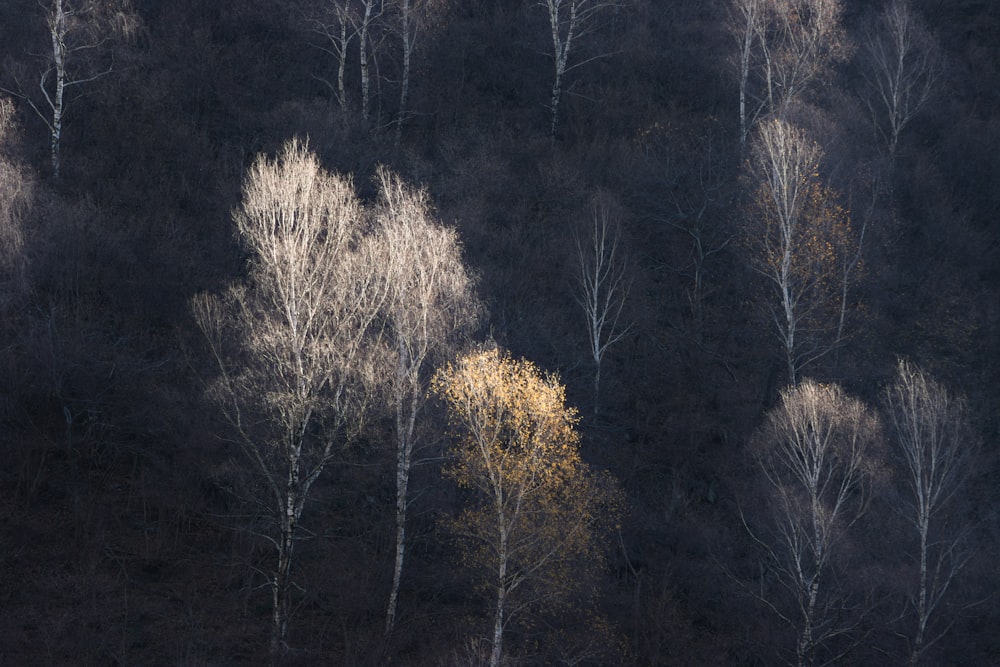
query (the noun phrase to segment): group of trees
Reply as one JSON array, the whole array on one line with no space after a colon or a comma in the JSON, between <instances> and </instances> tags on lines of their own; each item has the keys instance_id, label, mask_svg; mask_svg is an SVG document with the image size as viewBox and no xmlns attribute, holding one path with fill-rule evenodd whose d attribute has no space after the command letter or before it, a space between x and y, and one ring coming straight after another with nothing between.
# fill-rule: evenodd
<instances>
[{"instance_id":1,"label":"group of trees","mask_svg":"<svg viewBox=\"0 0 1000 667\"><path fill-rule=\"evenodd\" d=\"M435 222L426 192L414 190L386 168L377 170L379 197L374 207L363 207L349 178L325 172L304 144L293 140L272 160L262 156L251 166L234 219L251 258L248 283L234 286L221 296L201 295L194 300L195 317L207 339L219 373L209 389L262 485L269 526L261 535L275 547L277 563L267 576L272 595L271 659L277 663L285 653L293 599L292 555L303 530L303 511L323 470L366 433L367 423L389 412L396 449L396 547L384 632L392 636L405 557L409 481L421 430L417 428L434 366L455 353L472 330L480 310L455 232ZM470 560L489 569L496 598L490 665L501 664L503 631L516 609L556 599L556 593L577 589L580 571L568 571L567 561L581 569L599 563L600 546L592 534L598 524L614 520L612 482L598 485L579 456L575 413L565 406L564 390L554 376L543 377L530 363L514 361L493 347L468 355L438 372L433 387L446 403L459 441L450 473L460 485L478 490L483 509L467 510L453 522L454 533L473 537ZM515 602L514 594L531 583L536 590ZM543 577L560 566L558 585Z\"/></svg>"},{"instance_id":2,"label":"group of trees","mask_svg":"<svg viewBox=\"0 0 1000 667\"><path fill-rule=\"evenodd\" d=\"M768 584L763 576L754 593L795 630L794 663L808 665L842 661L858 641L857 627L876 604L887 604L898 610L899 636L905 638L906 648L893 656L913 664L921 664L925 649L941 637L951 623L944 609L947 592L969 557L968 528L961 516L960 498L977 452L964 402L911 363L900 360L894 381L884 391L885 436L877 414L837 386L807 381L785 389L750 444L769 489L767 532L753 535L763 550L762 569L770 570L777 585ZM896 547L907 556L903 567L900 599L876 600L872 590L858 592L852 580L862 559L851 551L851 530L871 507L878 486L898 486L873 504L891 520L906 524L906 537Z\"/></svg>"},{"instance_id":3,"label":"group of trees","mask_svg":"<svg viewBox=\"0 0 1000 667\"><path fill-rule=\"evenodd\" d=\"M464 3L412 0L193 1L14 0L0 8L0 415L9 443L0 531L8 543L4 656L16 661L416 664L916 664L996 662L1000 645L984 631L1000 618L990 557L997 545L996 490L997 276L994 89L1000 17L989 3L912 0L710 0L663 7L651 0L536 0Z\"/></svg>"}]
</instances>

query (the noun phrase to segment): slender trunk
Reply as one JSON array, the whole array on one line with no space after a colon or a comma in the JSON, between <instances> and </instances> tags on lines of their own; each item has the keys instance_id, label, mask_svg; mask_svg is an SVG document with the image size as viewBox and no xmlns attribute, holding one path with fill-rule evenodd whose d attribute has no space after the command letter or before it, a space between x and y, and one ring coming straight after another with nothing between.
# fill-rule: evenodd
<instances>
[{"instance_id":1,"label":"slender trunk","mask_svg":"<svg viewBox=\"0 0 1000 667\"><path fill-rule=\"evenodd\" d=\"M502 498L498 498L498 532L499 540L497 556L498 562L496 589L497 594L494 620L493 639L489 667L499 667L502 656L503 633L505 621L505 607L507 591L508 537L506 519L502 502Z\"/></svg>"},{"instance_id":2,"label":"slender trunk","mask_svg":"<svg viewBox=\"0 0 1000 667\"><path fill-rule=\"evenodd\" d=\"M408 482L411 469L414 444L415 423L420 402L421 391L419 380L419 358L414 360L402 338L398 342L397 380L399 389L395 398L396 406L397 458L396 483L397 490L396 507L396 548L393 578L387 609L385 635L388 639L394 628L401 578L406 552L406 523L408 507Z\"/></svg>"},{"instance_id":3,"label":"slender trunk","mask_svg":"<svg viewBox=\"0 0 1000 667\"><path fill-rule=\"evenodd\" d=\"M289 504L288 511L292 513L283 518L281 532L278 544L278 562L272 586L272 634L270 644L270 657L272 665L278 664L286 646L286 639L289 616L289 584L294 542L295 524L293 506L294 498L289 496Z\"/></svg>"},{"instance_id":4,"label":"slender trunk","mask_svg":"<svg viewBox=\"0 0 1000 667\"><path fill-rule=\"evenodd\" d=\"M600 399L599 388L600 390L601 368L601 364L600 359L596 359L594 382L594 412L595 416L599 414Z\"/></svg>"},{"instance_id":5,"label":"slender trunk","mask_svg":"<svg viewBox=\"0 0 1000 667\"><path fill-rule=\"evenodd\" d=\"M819 581L818 580L819 575L816 573L809 585L809 595L802 633L800 639L797 653L799 667L804 667L813 663L813 625L816 603L818 596Z\"/></svg>"},{"instance_id":6,"label":"slender trunk","mask_svg":"<svg viewBox=\"0 0 1000 667\"><path fill-rule=\"evenodd\" d=\"M927 527L927 518L922 516L920 528L920 580L919 584L917 617L918 625L910 660L910 664L918 664L921 656L928 613L927 608Z\"/></svg>"},{"instance_id":7,"label":"slender trunk","mask_svg":"<svg viewBox=\"0 0 1000 667\"><path fill-rule=\"evenodd\" d=\"M501 664L506 592L506 544L501 547L497 587L497 598L495 612L492 649L490 659L489 667L497 667Z\"/></svg>"},{"instance_id":8,"label":"slender trunk","mask_svg":"<svg viewBox=\"0 0 1000 667\"><path fill-rule=\"evenodd\" d=\"M795 321L794 304L792 300L791 289L789 284L791 280L789 265L790 265L790 251L786 250L785 256L783 260L781 285L782 289L782 304L784 312L785 322L784 340L787 370L790 386L796 386L797 382L796 374L795 345L796 326Z\"/></svg>"},{"instance_id":9,"label":"slender trunk","mask_svg":"<svg viewBox=\"0 0 1000 667\"><path fill-rule=\"evenodd\" d=\"M551 107L552 111L550 125L550 136L555 139L558 123L558 111L561 95L561 79L562 73L557 70L555 79L552 90L551 99Z\"/></svg>"},{"instance_id":10,"label":"slender trunk","mask_svg":"<svg viewBox=\"0 0 1000 667\"><path fill-rule=\"evenodd\" d=\"M347 16L341 16L340 21L340 55L338 64L337 83L338 101L342 112L346 112L345 74L348 42L347 31Z\"/></svg>"},{"instance_id":11,"label":"slender trunk","mask_svg":"<svg viewBox=\"0 0 1000 667\"><path fill-rule=\"evenodd\" d=\"M400 443L400 451L398 452L397 471L396 533L396 541L395 560L393 578L387 609L385 632L386 637L390 636L394 628L397 604L403 566L405 557L406 534L407 495L409 464L408 458L403 449L408 446Z\"/></svg>"},{"instance_id":12,"label":"slender trunk","mask_svg":"<svg viewBox=\"0 0 1000 667\"><path fill-rule=\"evenodd\" d=\"M359 36L359 54L362 90L362 119L367 124L369 117L370 83L370 76L368 58L368 47L369 29L373 4L375 0L367 0L365 3L365 8Z\"/></svg>"},{"instance_id":13,"label":"slender trunk","mask_svg":"<svg viewBox=\"0 0 1000 667\"><path fill-rule=\"evenodd\" d=\"M397 148L401 142L402 127L406 117L407 110L408 92L413 44L415 37L411 31L412 20L410 0L401 0L401 13L403 45L403 58L401 84L400 99L395 141Z\"/></svg>"},{"instance_id":14,"label":"slender trunk","mask_svg":"<svg viewBox=\"0 0 1000 667\"><path fill-rule=\"evenodd\" d=\"M387 638L391 635L394 629L401 577L405 557L406 541L406 529L407 495L409 464L408 457L401 449L399 456L397 471L396 544L395 560L392 585L387 610L385 633Z\"/></svg>"},{"instance_id":15,"label":"slender trunk","mask_svg":"<svg viewBox=\"0 0 1000 667\"><path fill-rule=\"evenodd\" d=\"M56 76L55 91L53 98L49 101L53 112L50 140L51 162L54 176L57 180L60 175L60 148L62 124L64 109L64 96L67 72L66 67L66 56L64 40L66 33L66 15L63 9L62 0L57 0L50 28L53 50L53 57Z\"/></svg>"}]
</instances>

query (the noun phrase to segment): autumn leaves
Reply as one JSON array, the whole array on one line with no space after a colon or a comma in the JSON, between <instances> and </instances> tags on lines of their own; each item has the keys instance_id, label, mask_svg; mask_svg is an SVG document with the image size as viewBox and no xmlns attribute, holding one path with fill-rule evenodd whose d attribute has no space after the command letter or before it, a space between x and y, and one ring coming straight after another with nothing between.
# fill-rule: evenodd
<instances>
[{"instance_id":1,"label":"autumn leaves","mask_svg":"<svg viewBox=\"0 0 1000 667\"><path fill-rule=\"evenodd\" d=\"M369 424L391 424L396 460L396 543L393 582L387 607L385 638L392 636L406 551L410 472L416 448L441 438L423 422L429 393L441 398L455 439L444 474L473 493L448 528L462 540L466 562L485 575L494 613L491 664L500 664L504 630L511 618L542 605L552 609L567 602L585 579L581 574L601 562L597 527L614 523L619 504L612 480L592 473L580 457L576 411L565 406L565 392L558 379L489 346L461 355L480 312L471 275L465 269L456 232L435 221L428 196L383 167L376 172L379 199L367 205L359 199L350 178L326 172L304 144L293 140L273 159L262 156L250 167L234 220L248 255L248 278L217 295L200 295L192 306L217 367L208 392L230 425L228 437L240 446L260 482L260 495L252 501L267 508L271 522L259 532L275 547L276 565L267 575L272 597L271 662L280 662L288 647L288 627L294 606L293 555L301 537L303 512L317 478L354 442L379 438Z\"/></svg>"}]
</instances>

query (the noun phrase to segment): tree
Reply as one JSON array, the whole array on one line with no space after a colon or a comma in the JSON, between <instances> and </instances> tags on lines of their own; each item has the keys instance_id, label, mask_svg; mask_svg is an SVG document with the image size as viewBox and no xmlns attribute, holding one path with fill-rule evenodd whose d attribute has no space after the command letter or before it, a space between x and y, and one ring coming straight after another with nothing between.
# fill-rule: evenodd
<instances>
[{"instance_id":1,"label":"tree","mask_svg":"<svg viewBox=\"0 0 1000 667\"><path fill-rule=\"evenodd\" d=\"M44 101L36 101L34 94L17 73L12 72L14 88L4 90L26 101L48 128L50 137L50 157L53 174L58 179L61 169L60 151L63 127L70 99L68 95L70 90L101 78L111 73L113 65L108 59L101 63L95 56L114 38L132 38L140 25L127 0L46 0L39 3L44 9L50 47L42 56L42 68L38 80L38 89Z\"/></svg>"},{"instance_id":2,"label":"tree","mask_svg":"<svg viewBox=\"0 0 1000 667\"><path fill-rule=\"evenodd\" d=\"M904 512L906 518L916 530L919 540L917 549L918 571L911 599L914 626L910 635L910 664L920 664L927 648L947 632L949 624L939 630L934 629L934 621L950 587L967 561L967 554L963 548L966 535L960 520L948 511L954 505L953 501L962 491L974 460L976 445L969 423L965 401L954 395L913 364L900 360L897 365L896 378L884 394L886 410L892 429L896 455L902 467L908 498Z\"/></svg>"},{"instance_id":3,"label":"tree","mask_svg":"<svg viewBox=\"0 0 1000 667\"><path fill-rule=\"evenodd\" d=\"M845 59L851 50L841 23L843 8L839 0L770 0L775 40L774 44L764 47L768 101L769 109L780 117L785 117L793 101L798 100L811 83L822 76L831 64Z\"/></svg>"},{"instance_id":4,"label":"tree","mask_svg":"<svg viewBox=\"0 0 1000 667\"><path fill-rule=\"evenodd\" d=\"M849 631L858 620L850 615L850 602L836 571L838 551L846 529L861 517L867 508L869 482L878 464L874 451L880 440L880 427L876 415L857 400L845 395L837 385L821 385L808 380L782 390L779 405L770 411L751 441L751 451L767 483L772 527L767 538L754 537L765 550L769 565L792 600L785 605L778 596L763 592L760 597L796 632L796 663L801 666L815 664L821 649L835 638Z\"/></svg>"},{"instance_id":5,"label":"tree","mask_svg":"<svg viewBox=\"0 0 1000 667\"><path fill-rule=\"evenodd\" d=\"M356 35L353 24L351 0L322 0L319 7L308 12L307 20L312 30L323 38L326 43L316 46L336 59L337 72L335 85L322 77L316 77L333 90L341 111L346 113L347 105L345 81L347 58L350 43Z\"/></svg>"},{"instance_id":6,"label":"tree","mask_svg":"<svg viewBox=\"0 0 1000 667\"><path fill-rule=\"evenodd\" d=\"M824 75L831 64L845 59L851 50L841 23L843 8L838 0L732 0L727 28L737 45L736 67L739 92L739 112L740 146L744 148L752 127L758 118L768 116L786 119L792 104L801 98L812 82Z\"/></svg>"},{"instance_id":7,"label":"tree","mask_svg":"<svg viewBox=\"0 0 1000 667\"><path fill-rule=\"evenodd\" d=\"M745 243L751 254L750 263L772 287L773 299L768 308L782 346L789 384L794 385L802 368L824 356L840 344L843 336L843 312L849 306L844 292L857 275L853 269L861 259L848 213L836 203L836 193L819 182L818 171L822 150L801 130L779 119L771 119L761 124L753 151L751 167L752 187L756 188L752 222L745 230Z\"/></svg>"},{"instance_id":8,"label":"tree","mask_svg":"<svg viewBox=\"0 0 1000 667\"><path fill-rule=\"evenodd\" d=\"M727 29L736 42L738 49L736 61L739 93L739 127L741 158L745 148L751 127L764 107L765 99L758 97L754 102L752 109L748 108L748 99L751 95L751 76L756 70L759 51L756 47L759 39L766 34L766 0L733 0L727 22Z\"/></svg>"},{"instance_id":9,"label":"tree","mask_svg":"<svg viewBox=\"0 0 1000 667\"><path fill-rule=\"evenodd\" d=\"M355 20L355 28L359 42L359 59L362 95L362 119L367 124L369 119L371 78L369 58L373 55L377 42L373 37L373 29L377 20L382 16L384 9L384 0L360 0L361 6L360 11L350 14Z\"/></svg>"},{"instance_id":10,"label":"tree","mask_svg":"<svg viewBox=\"0 0 1000 667\"><path fill-rule=\"evenodd\" d=\"M565 406L564 387L552 375L543 375L531 362L514 359L493 347L469 353L440 369L433 379L432 390L444 401L456 440L453 463L445 474L473 493L473 502L449 525L462 541L466 562L485 571L487 589L493 592L493 621L491 667L502 663L504 631L514 617L542 604L559 607L579 582L587 568L601 561L597 530L601 523L613 524L619 515L617 494L608 477L594 474L580 458L576 411Z\"/></svg>"},{"instance_id":11,"label":"tree","mask_svg":"<svg viewBox=\"0 0 1000 667\"><path fill-rule=\"evenodd\" d=\"M875 130L886 141L890 156L894 156L901 132L921 110L933 93L942 71L940 52L932 36L914 14L907 0L892 0L879 17L875 29L868 32L865 42L865 59L863 71L869 89L865 99L871 113Z\"/></svg>"},{"instance_id":12,"label":"tree","mask_svg":"<svg viewBox=\"0 0 1000 667\"><path fill-rule=\"evenodd\" d=\"M577 291L576 298L585 315L589 350L595 366L594 381L594 413L599 414L601 369L602 362L609 347L620 341L629 332L630 324L621 320L630 285L626 272L628 260L621 245L621 223L606 196L594 198L591 208L591 222L587 239L576 235L577 259Z\"/></svg>"},{"instance_id":13,"label":"tree","mask_svg":"<svg viewBox=\"0 0 1000 667\"><path fill-rule=\"evenodd\" d=\"M272 593L272 632L270 648L273 661L285 650L291 607L291 571L294 547L300 532L302 514L313 484L339 451L357 436L369 412L372 392L384 374L378 367L376 318L388 297L386 281L379 271L365 215L348 178L325 172L303 143L290 140L273 161L262 155L254 162L244 182L242 202L232 216L251 259L247 284L234 286L221 296L201 295L193 303L195 316L208 342L220 374L208 392L222 410L239 444L264 485L273 527L264 537L275 546L277 561L268 583Z\"/></svg>"},{"instance_id":14,"label":"tree","mask_svg":"<svg viewBox=\"0 0 1000 667\"><path fill-rule=\"evenodd\" d=\"M548 16L552 42L552 53L554 73L550 105L551 116L550 125L550 135L555 138L559 117L559 106L561 101L565 76L571 70L590 62L593 58L570 64L570 57L576 44L601 25L597 19L602 12L618 5L617 0L537 0Z\"/></svg>"},{"instance_id":15,"label":"tree","mask_svg":"<svg viewBox=\"0 0 1000 667\"><path fill-rule=\"evenodd\" d=\"M473 281L463 265L457 231L435 222L427 192L409 187L396 175L381 167L376 174L381 196L375 212L380 243L378 262L387 276L390 291L385 306L387 353L394 361L395 372L389 397L390 406L393 410L396 447L396 541L394 570L386 617L386 635L391 634L395 623L398 594L406 550L406 529L409 481L414 451L418 444L417 421L426 399L432 366L443 362L475 323L480 308L473 291Z\"/></svg>"}]
</instances>

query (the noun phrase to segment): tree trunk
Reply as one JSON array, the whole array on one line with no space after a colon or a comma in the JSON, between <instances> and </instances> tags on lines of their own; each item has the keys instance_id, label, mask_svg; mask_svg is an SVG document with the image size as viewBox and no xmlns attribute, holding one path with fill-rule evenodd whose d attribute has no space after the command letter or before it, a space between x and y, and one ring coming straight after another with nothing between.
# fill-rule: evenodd
<instances>
[{"instance_id":1,"label":"tree trunk","mask_svg":"<svg viewBox=\"0 0 1000 667\"><path fill-rule=\"evenodd\" d=\"M64 97L67 74L66 67L65 37L67 32L66 15L61 0L56 0L50 30L53 49L53 57L56 76L56 84L54 96L50 103L53 113L51 126L50 149L53 174L57 180L60 175L60 149L62 122L64 110ZM44 76L42 82L44 87Z\"/></svg>"},{"instance_id":2,"label":"tree trunk","mask_svg":"<svg viewBox=\"0 0 1000 667\"><path fill-rule=\"evenodd\" d=\"M401 0L401 26L403 42L403 58L401 84L400 99L396 130L395 143L397 148L401 142L402 129L407 113L408 92L411 64L411 57L414 45L415 37L412 30L411 0Z\"/></svg>"}]
</instances>

